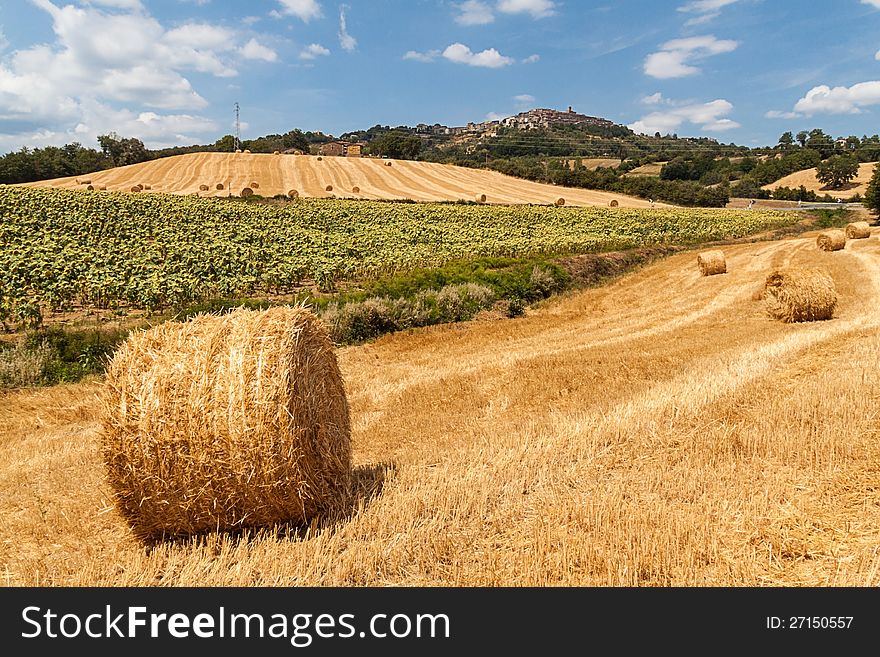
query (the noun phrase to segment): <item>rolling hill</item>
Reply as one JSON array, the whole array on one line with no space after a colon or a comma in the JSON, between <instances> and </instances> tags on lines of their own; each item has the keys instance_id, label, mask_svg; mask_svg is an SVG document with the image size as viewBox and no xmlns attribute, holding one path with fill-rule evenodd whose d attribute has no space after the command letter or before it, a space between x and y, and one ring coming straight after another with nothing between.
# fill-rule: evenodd
<instances>
[{"instance_id":1,"label":"rolling hill","mask_svg":"<svg viewBox=\"0 0 880 657\"><path fill-rule=\"evenodd\" d=\"M834 190L826 189L823 183L817 180L815 168L799 171L762 187L763 189L771 191L779 187L799 188L802 184L808 191L812 191L818 194L828 194L835 198L849 198L857 193L863 196L866 192L867 185L873 174L877 162L861 163L857 176L851 183L840 190Z\"/></svg>"},{"instance_id":2,"label":"rolling hill","mask_svg":"<svg viewBox=\"0 0 880 657\"><path fill-rule=\"evenodd\" d=\"M259 187L253 191L264 196L273 196L295 190L303 197L344 197L377 200L409 199L420 201L440 201L473 200L484 194L488 203L519 204L550 204L562 197L567 205L584 206L608 205L616 199L621 207L651 207L648 201L615 193L562 187L523 180L495 172L427 162L362 158L328 157L239 153L195 153L170 157L98 172L85 176L61 178L30 183L25 186L85 189L88 181L109 191L128 191L138 184L151 186L149 192L214 196L239 195L242 189L257 181ZM199 191L202 185L208 186L208 191Z\"/></svg>"}]
</instances>

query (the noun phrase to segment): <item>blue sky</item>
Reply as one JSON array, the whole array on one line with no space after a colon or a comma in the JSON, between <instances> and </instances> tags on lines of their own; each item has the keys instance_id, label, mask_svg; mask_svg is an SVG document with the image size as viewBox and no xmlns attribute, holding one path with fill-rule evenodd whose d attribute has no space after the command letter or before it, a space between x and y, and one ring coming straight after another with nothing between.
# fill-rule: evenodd
<instances>
[{"instance_id":1,"label":"blue sky","mask_svg":"<svg viewBox=\"0 0 880 657\"><path fill-rule=\"evenodd\" d=\"M457 125L513 114L532 107L568 108L613 120L641 132L713 137L728 144L773 145L782 132L821 127L834 136L876 134L880 99L880 0L707 0L587 2L564 0L251 0L4 0L0 8L0 152L74 141L96 147L95 136L111 131L140 138L151 147L211 142L232 131L233 103L240 102L243 139L297 128L337 134L374 125L434 123Z\"/></svg>"}]
</instances>

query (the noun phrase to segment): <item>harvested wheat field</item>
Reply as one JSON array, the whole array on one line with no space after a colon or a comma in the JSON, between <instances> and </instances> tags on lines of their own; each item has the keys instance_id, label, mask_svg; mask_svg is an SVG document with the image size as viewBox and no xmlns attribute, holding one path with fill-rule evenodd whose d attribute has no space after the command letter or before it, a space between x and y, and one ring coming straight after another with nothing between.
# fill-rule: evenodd
<instances>
[{"instance_id":1,"label":"harvested wheat field","mask_svg":"<svg viewBox=\"0 0 880 657\"><path fill-rule=\"evenodd\" d=\"M337 351L351 410L355 502L333 526L233 534L208 534L200 539L142 545L115 509L99 456L99 382L0 395L0 512L4 525L0 570L8 585L322 585L831 586L880 584L880 452L878 415L880 336L880 249L874 240L856 241L843 253L817 251L814 237L725 247L728 275L701 277L690 251L651 265L608 286L552 299L519 319L444 326L387 336L373 343ZM819 267L832 276L839 301L830 321L790 324L772 320L752 294L772 270L790 267Z\"/></svg>"},{"instance_id":2,"label":"harvested wheat field","mask_svg":"<svg viewBox=\"0 0 880 657\"><path fill-rule=\"evenodd\" d=\"M816 179L816 168L798 171L761 188L772 191L778 187L798 188L802 185L809 191L822 195L827 194L835 198L842 198L846 199L856 194L864 195L867 190L867 186L873 174L877 162L861 163L856 177L842 189L838 190L827 189L823 184Z\"/></svg>"},{"instance_id":3,"label":"harvested wheat field","mask_svg":"<svg viewBox=\"0 0 880 657\"><path fill-rule=\"evenodd\" d=\"M210 196L237 196L246 188L255 189L251 183L256 182L262 196L286 195L290 189L296 189L303 197L330 197L333 189L346 190L358 187L357 197L367 199L408 199L420 201L442 201L471 200L484 193L488 203L519 204L552 204L562 195L570 206L607 206L613 198L619 199L621 207L651 207L646 200L601 191L569 188L532 182L491 171L425 162L394 160L394 167L382 166L393 161L368 158L329 157L236 153L193 153L165 158L90 174L90 183L105 185L108 191L129 191L135 183L148 180L153 192ZM27 186L85 189L82 178L70 177L25 184ZM200 189L203 184L209 184L210 190Z\"/></svg>"}]
</instances>

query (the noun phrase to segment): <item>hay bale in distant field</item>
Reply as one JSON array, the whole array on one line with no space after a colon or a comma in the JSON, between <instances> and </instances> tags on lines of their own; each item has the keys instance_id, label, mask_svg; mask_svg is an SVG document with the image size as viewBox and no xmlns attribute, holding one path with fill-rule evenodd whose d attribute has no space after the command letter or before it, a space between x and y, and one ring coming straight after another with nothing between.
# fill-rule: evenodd
<instances>
[{"instance_id":1,"label":"hay bale in distant field","mask_svg":"<svg viewBox=\"0 0 880 657\"><path fill-rule=\"evenodd\" d=\"M94 191L96 190L96 186L92 184L90 184L85 188L89 191Z\"/></svg>"},{"instance_id":2,"label":"hay bale in distant field","mask_svg":"<svg viewBox=\"0 0 880 657\"><path fill-rule=\"evenodd\" d=\"M388 167L392 166L392 162L388 161L389 162L385 162L385 166L390 166Z\"/></svg>"},{"instance_id":3,"label":"hay bale in distant field","mask_svg":"<svg viewBox=\"0 0 880 657\"><path fill-rule=\"evenodd\" d=\"M825 269L797 267L773 271L766 280L762 296L765 300L767 312L773 318L789 323L831 319L837 302L837 296L832 278Z\"/></svg>"},{"instance_id":4,"label":"hay bale in distant field","mask_svg":"<svg viewBox=\"0 0 880 657\"><path fill-rule=\"evenodd\" d=\"M847 239L865 239L870 238L871 230L869 223L865 221L851 223L846 226L845 233Z\"/></svg>"},{"instance_id":5,"label":"hay bale in distant field","mask_svg":"<svg viewBox=\"0 0 880 657\"><path fill-rule=\"evenodd\" d=\"M106 191L107 189L107 185L103 184L99 185L98 184L97 189L100 191Z\"/></svg>"},{"instance_id":6,"label":"hay bale in distant field","mask_svg":"<svg viewBox=\"0 0 880 657\"><path fill-rule=\"evenodd\" d=\"M317 160L320 161L323 159L322 156L317 156Z\"/></svg>"},{"instance_id":7,"label":"hay bale in distant field","mask_svg":"<svg viewBox=\"0 0 880 657\"><path fill-rule=\"evenodd\" d=\"M88 185L93 183L90 179L77 179L75 184Z\"/></svg>"},{"instance_id":8,"label":"hay bale in distant field","mask_svg":"<svg viewBox=\"0 0 880 657\"><path fill-rule=\"evenodd\" d=\"M236 154L240 154L242 152L241 149L236 149L235 152Z\"/></svg>"},{"instance_id":9,"label":"hay bale in distant field","mask_svg":"<svg viewBox=\"0 0 880 657\"><path fill-rule=\"evenodd\" d=\"M136 193L142 191L142 189L139 185L135 185L130 188L130 192Z\"/></svg>"},{"instance_id":10,"label":"hay bale in distant field","mask_svg":"<svg viewBox=\"0 0 880 657\"><path fill-rule=\"evenodd\" d=\"M209 186L205 184L200 184L199 187L199 191L209 191Z\"/></svg>"},{"instance_id":11,"label":"hay bale in distant field","mask_svg":"<svg viewBox=\"0 0 880 657\"><path fill-rule=\"evenodd\" d=\"M273 152L273 155L279 155L280 153L280 151L277 151L277 150Z\"/></svg>"},{"instance_id":12,"label":"hay bale in distant field","mask_svg":"<svg viewBox=\"0 0 880 657\"><path fill-rule=\"evenodd\" d=\"M611 200L610 203L610 207L619 207L619 202L616 200Z\"/></svg>"},{"instance_id":13,"label":"hay bale in distant field","mask_svg":"<svg viewBox=\"0 0 880 657\"><path fill-rule=\"evenodd\" d=\"M103 407L101 449L115 503L139 536L157 538L280 523L303 523L345 509L350 494L351 454L349 409L340 371L325 326L308 310L282 306L263 311L240 309L225 315L200 315L185 323L165 322L145 332L134 332L116 353L108 367L101 398Z\"/></svg>"},{"instance_id":14,"label":"hay bale in distant field","mask_svg":"<svg viewBox=\"0 0 880 657\"><path fill-rule=\"evenodd\" d=\"M836 251L844 249L847 238L846 234L843 230L835 229L822 232L817 238L817 244L818 248L824 251Z\"/></svg>"},{"instance_id":15,"label":"hay bale in distant field","mask_svg":"<svg viewBox=\"0 0 880 657\"><path fill-rule=\"evenodd\" d=\"M727 273L726 259L723 252L719 250L711 250L699 254L697 258L698 265L702 276L708 276Z\"/></svg>"},{"instance_id":16,"label":"hay bale in distant field","mask_svg":"<svg viewBox=\"0 0 880 657\"><path fill-rule=\"evenodd\" d=\"M352 186L352 192L356 194L359 193L360 193L360 189L358 186L354 186L353 188Z\"/></svg>"},{"instance_id":17,"label":"hay bale in distant field","mask_svg":"<svg viewBox=\"0 0 880 657\"><path fill-rule=\"evenodd\" d=\"M557 207L561 207L565 205L565 199L561 197L554 202Z\"/></svg>"},{"instance_id":18,"label":"hay bale in distant field","mask_svg":"<svg viewBox=\"0 0 880 657\"><path fill-rule=\"evenodd\" d=\"M245 187L241 190L240 195L243 199L244 198L250 197L254 195L254 190L249 187Z\"/></svg>"},{"instance_id":19,"label":"hay bale in distant field","mask_svg":"<svg viewBox=\"0 0 880 657\"><path fill-rule=\"evenodd\" d=\"M299 193L296 189L292 189L287 192L288 197L292 198L296 198L299 197Z\"/></svg>"},{"instance_id":20,"label":"hay bale in distant field","mask_svg":"<svg viewBox=\"0 0 880 657\"><path fill-rule=\"evenodd\" d=\"M253 181L248 185L253 189L258 189L260 186L258 182Z\"/></svg>"},{"instance_id":21,"label":"hay bale in distant field","mask_svg":"<svg viewBox=\"0 0 880 657\"><path fill-rule=\"evenodd\" d=\"M475 200L479 203L485 203L487 200L487 196L484 194L479 194L481 195L477 195Z\"/></svg>"},{"instance_id":22,"label":"hay bale in distant field","mask_svg":"<svg viewBox=\"0 0 880 657\"><path fill-rule=\"evenodd\" d=\"M215 186L216 190L224 190L224 185L223 183L219 183Z\"/></svg>"},{"instance_id":23,"label":"hay bale in distant field","mask_svg":"<svg viewBox=\"0 0 880 657\"><path fill-rule=\"evenodd\" d=\"M243 152L243 153L248 154L252 153L251 152L250 150L246 149Z\"/></svg>"},{"instance_id":24,"label":"hay bale in distant field","mask_svg":"<svg viewBox=\"0 0 880 657\"><path fill-rule=\"evenodd\" d=\"M329 192L333 191L333 187L332 185L328 185L325 187L325 191Z\"/></svg>"}]
</instances>

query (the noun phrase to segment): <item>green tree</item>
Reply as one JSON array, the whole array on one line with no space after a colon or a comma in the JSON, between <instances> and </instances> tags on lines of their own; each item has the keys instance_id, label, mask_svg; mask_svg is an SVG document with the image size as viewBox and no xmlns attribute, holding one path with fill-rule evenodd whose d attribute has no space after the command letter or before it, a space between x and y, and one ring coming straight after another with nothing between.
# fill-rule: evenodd
<instances>
[{"instance_id":1,"label":"green tree","mask_svg":"<svg viewBox=\"0 0 880 657\"><path fill-rule=\"evenodd\" d=\"M875 168L871 179L868 184L866 194L863 202L866 208L880 215L880 163Z\"/></svg>"},{"instance_id":2,"label":"green tree","mask_svg":"<svg viewBox=\"0 0 880 657\"><path fill-rule=\"evenodd\" d=\"M858 161L853 157L846 155L838 155L830 158L817 166L817 179L832 189L840 189L857 175L859 166Z\"/></svg>"},{"instance_id":3,"label":"green tree","mask_svg":"<svg viewBox=\"0 0 880 657\"><path fill-rule=\"evenodd\" d=\"M114 167L123 166L146 161L150 158L148 153L142 141L135 138L122 138L117 133L112 132L106 135L102 135L98 136L98 141L103 153L110 161Z\"/></svg>"},{"instance_id":4,"label":"green tree","mask_svg":"<svg viewBox=\"0 0 880 657\"><path fill-rule=\"evenodd\" d=\"M809 137L809 133L805 131L799 131L796 137L797 142L799 143L801 147L805 147L807 141Z\"/></svg>"},{"instance_id":5,"label":"green tree","mask_svg":"<svg viewBox=\"0 0 880 657\"><path fill-rule=\"evenodd\" d=\"M783 150L790 150L793 146L795 142L794 137L791 131L787 131L781 135L778 141L778 146Z\"/></svg>"},{"instance_id":6,"label":"green tree","mask_svg":"<svg viewBox=\"0 0 880 657\"><path fill-rule=\"evenodd\" d=\"M415 159L421 149L422 145L421 138L401 132L394 131L385 134L370 143L369 147L372 154L400 159Z\"/></svg>"}]
</instances>

